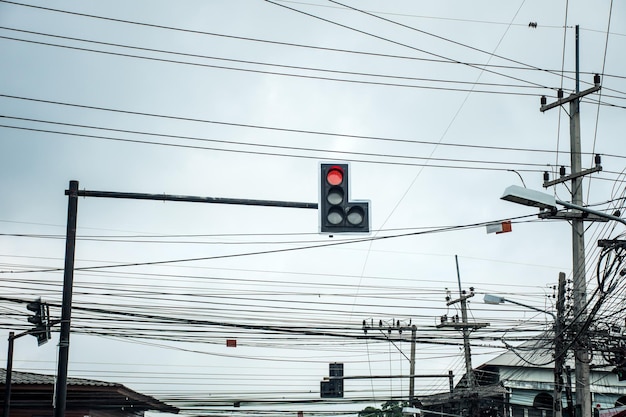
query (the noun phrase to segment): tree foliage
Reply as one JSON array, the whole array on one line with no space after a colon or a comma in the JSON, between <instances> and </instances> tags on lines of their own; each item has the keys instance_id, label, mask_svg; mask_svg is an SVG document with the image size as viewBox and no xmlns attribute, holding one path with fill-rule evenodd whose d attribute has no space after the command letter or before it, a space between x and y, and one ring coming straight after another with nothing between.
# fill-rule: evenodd
<instances>
[{"instance_id":1,"label":"tree foliage","mask_svg":"<svg viewBox=\"0 0 626 417\"><path fill-rule=\"evenodd\" d=\"M381 408L378 408L369 406L359 412L359 417L403 417L402 408L407 406L407 402L391 401L387 401L382 404Z\"/></svg>"}]
</instances>

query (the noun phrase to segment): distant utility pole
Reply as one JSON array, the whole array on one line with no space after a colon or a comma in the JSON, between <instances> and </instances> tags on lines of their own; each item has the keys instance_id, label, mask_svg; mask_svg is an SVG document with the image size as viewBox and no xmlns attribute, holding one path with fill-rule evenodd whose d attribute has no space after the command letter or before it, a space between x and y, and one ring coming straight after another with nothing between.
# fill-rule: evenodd
<instances>
[{"instance_id":1,"label":"distant utility pole","mask_svg":"<svg viewBox=\"0 0 626 417\"><path fill-rule=\"evenodd\" d=\"M489 326L489 323L476 323L478 322L469 323L467 315L467 300L475 295L471 286L469 294L462 290L460 274L459 270L458 257L455 255L459 293L459 299L452 300L449 294L446 295L446 305L449 306L457 303L461 303L461 320L455 319L450 321L447 316L441 316L441 323L437 325L437 328L443 328L450 327L462 330L463 337L467 387L472 388L476 386L475 376L473 370L471 354L470 337L470 329L474 330Z\"/></svg>"},{"instance_id":2,"label":"distant utility pole","mask_svg":"<svg viewBox=\"0 0 626 417\"><path fill-rule=\"evenodd\" d=\"M409 405L414 407L415 403L415 373L416 337L417 329L416 325L411 325L411 340L410 363L410 374L411 376L409 382Z\"/></svg>"},{"instance_id":3,"label":"distant utility pole","mask_svg":"<svg viewBox=\"0 0 626 417\"><path fill-rule=\"evenodd\" d=\"M550 104L546 104L546 97L542 97L540 111L544 112L569 102L571 162L571 174L566 176L562 169L562 178L552 181L544 175L544 188L571 180L572 204L583 206L582 176L602 170L598 155L596 159L596 168L582 170L581 154L580 119L580 98L600 90L600 78L597 73L594 78L594 87L580 92L579 53L579 26L576 24L576 86L575 93L563 99L563 92L559 89L558 100ZM587 313L586 309L587 297L585 269L584 223L585 217L580 213L569 213L558 218L571 220L572 226L573 282L573 311L576 321L573 328L578 328L586 319ZM577 334L578 340L574 347L575 366L576 403L578 409L577 417L590 417L592 412L589 379L590 375L588 345L588 338L586 334ZM594 218L587 218L587 220L597 220Z\"/></svg>"},{"instance_id":4,"label":"distant utility pole","mask_svg":"<svg viewBox=\"0 0 626 417\"><path fill-rule=\"evenodd\" d=\"M553 417L562 417L562 403L563 377L562 375L567 353L564 349L564 333L565 326L564 322L565 302L565 273L559 273L557 300L557 312L554 327L554 352L555 356L554 375L554 396Z\"/></svg>"},{"instance_id":5,"label":"distant utility pole","mask_svg":"<svg viewBox=\"0 0 626 417\"><path fill-rule=\"evenodd\" d=\"M417 326L409 324L408 326L401 325L400 320L396 321L394 318L391 326L385 324L380 319L378 329L381 333L386 328L389 334L394 330L398 331L401 335L403 331L411 331L411 349L409 363L410 361L409 390L409 405L414 407L415 399L415 378L416 344ZM370 326L366 320L363 320L363 329L365 333L369 330L374 328L373 319ZM398 349L406 359L406 355L398 348Z\"/></svg>"}]
</instances>

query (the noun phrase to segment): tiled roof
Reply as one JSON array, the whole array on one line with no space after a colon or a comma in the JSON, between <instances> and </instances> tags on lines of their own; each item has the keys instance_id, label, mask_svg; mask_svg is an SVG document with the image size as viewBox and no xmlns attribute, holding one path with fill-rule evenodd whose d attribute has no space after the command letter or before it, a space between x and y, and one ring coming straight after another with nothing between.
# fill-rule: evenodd
<instances>
[{"instance_id":1,"label":"tiled roof","mask_svg":"<svg viewBox=\"0 0 626 417\"><path fill-rule=\"evenodd\" d=\"M17 384L40 385L55 384L55 376L49 375L17 371L13 371L11 377L12 384L19 385ZM121 387L124 387L121 384L95 380L79 378L68 378L68 385L73 386ZM6 379L6 369L0 369L0 383L3 383Z\"/></svg>"},{"instance_id":2,"label":"tiled roof","mask_svg":"<svg viewBox=\"0 0 626 417\"><path fill-rule=\"evenodd\" d=\"M508 351L486 362L478 368L493 366L519 367L528 368L554 368L554 355L555 351L554 342L554 331L546 331L535 338L527 341L515 347L511 346ZM595 366L611 366L602 355L595 355L592 359ZM566 364L574 368L574 359L568 356L566 360Z\"/></svg>"},{"instance_id":3,"label":"tiled roof","mask_svg":"<svg viewBox=\"0 0 626 417\"><path fill-rule=\"evenodd\" d=\"M126 387L122 384L82 378L68 378L67 384L68 388L68 405L71 401L73 391L80 394L82 396L89 395L93 396L95 402L99 402L106 406L113 404L117 404L121 407L128 406L135 407L139 409L151 410L178 414L179 409L162 402L156 398L136 392ZM48 391L52 394L55 383L55 376L51 375L17 371L12 371L11 378L11 383L16 393L20 390L27 393L35 388L36 392ZM6 378L6 369L0 369L0 386L4 386Z\"/></svg>"}]
</instances>

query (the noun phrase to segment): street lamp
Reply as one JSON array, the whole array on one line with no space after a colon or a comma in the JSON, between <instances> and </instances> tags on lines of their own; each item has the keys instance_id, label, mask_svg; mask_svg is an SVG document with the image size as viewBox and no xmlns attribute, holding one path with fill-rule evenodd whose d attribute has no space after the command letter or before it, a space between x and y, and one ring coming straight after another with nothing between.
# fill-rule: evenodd
<instances>
[{"instance_id":1,"label":"street lamp","mask_svg":"<svg viewBox=\"0 0 626 417\"><path fill-rule=\"evenodd\" d=\"M549 194L515 185L511 185L505 189L501 199L512 202L528 206L536 207L553 211L557 211L557 205L576 210L603 218L616 221L626 225L626 220L619 217L567 202L559 200Z\"/></svg>"},{"instance_id":2,"label":"street lamp","mask_svg":"<svg viewBox=\"0 0 626 417\"><path fill-rule=\"evenodd\" d=\"M562 415L561 393L562 387L561 375L563 363L563 359L561 355L560 336L561 328L561 324L556 315L549 311L544 310L500 296L486 294L483 299L486 304L502 304L506 302L517 305L552 316L554 320L554 330L555 334L554 343L554 358L555 362L554 381L553 414L556 417L561 417ZM561 272L560 279L560 285L561 287L561 280L564 286L564 274Z\"/></svg>"},{"instance_id":3,"label":"street lamp","mask_svg":"<svg viewBox=\"0 0 626 417\"><path fill-rule=\"evenodd\" d=\"M594 216L571 217L572 223L573 299L573 313L576 318L573 324L577 326L586 319L586 289L584 235L584 220L608 219L626 225L626 221L620 217L593 210L583 206L558 200L551 195L517 186L509 186L505 191L501 199L525 205L538 207L542 210L550 210L554 215L557 210L557 204L561 206ZM579 411L584 416L589 416L591 412L590 371L590 360L587 344L587 335L581 334L578 338L578 343L574 348L577 402L577 406L581 407ZM582 205L582 198L581 183L572 178L572 201ZM572 166L574 172L579 172L580 163L572 156ZM562 324L557 320L558 328ZM572 155L576 153L572 147ZM574 142L576 137L571 137Z\"/></svg>"},{"instance_id":4,"label":"street lamp","mask_svg":"<svg viewBox=\"0 0 626 417\"><path fill-rule=\"evenodd\" d=\"M484 303L489 304L502 304L506 302L524 307L533 310L550 315L556 322L556 316L553 312L543 310L538 308L505 298L505 297L487 294L483 298Z\"/></svg>"}]
</instances>

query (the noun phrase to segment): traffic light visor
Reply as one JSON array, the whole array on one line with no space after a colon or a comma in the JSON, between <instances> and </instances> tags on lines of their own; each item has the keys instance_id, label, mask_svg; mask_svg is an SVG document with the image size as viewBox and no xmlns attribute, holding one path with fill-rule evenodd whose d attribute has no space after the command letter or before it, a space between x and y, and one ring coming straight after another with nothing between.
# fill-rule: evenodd
<instances>
[{"instance_id":1,"label":"traffic light visor","mask_svg":"<svg viewBox=\"0 0 626 417\"><path fill-rule=\"evenodd\" d=\"M41 310L41 305L42 305L40 300L38 300L31 302L27 303L26 308L30 311L34 311L32 312L39 313Z\"/></svg>"}]
</instances>

